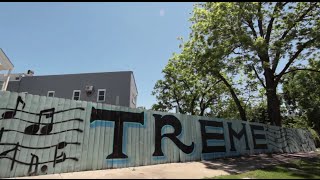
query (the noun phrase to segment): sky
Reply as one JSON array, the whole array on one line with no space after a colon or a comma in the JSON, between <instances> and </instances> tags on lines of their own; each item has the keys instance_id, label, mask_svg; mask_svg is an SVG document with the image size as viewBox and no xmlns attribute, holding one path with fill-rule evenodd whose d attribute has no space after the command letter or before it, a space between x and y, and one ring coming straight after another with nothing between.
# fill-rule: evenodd
<instances>
[{"instance_id":1,"label":"sky","mask_svg":"<svg viewBox=\"0 0 320 180\"><path fill-rule=\"evenodd\" d=\"M98 2L92 3L86 2L60 3L54 2L40 3L36 2L30 3L6 3L0 2L0 46L14 65L13 73L26 73L29 69L34 71L36 75L44 75L67 74L99 72L133 71L138 90L137 106L143 106L150 110L152 104L156 103L156 98L151 93L156 82L163 77L161 72L174 52L180 52L179 47L180 41L176 38L181 37L187 39L190 32L190 19L194 3L190 2L179 3L167 2L150 3Z\"/></svg>"}]
</instances>

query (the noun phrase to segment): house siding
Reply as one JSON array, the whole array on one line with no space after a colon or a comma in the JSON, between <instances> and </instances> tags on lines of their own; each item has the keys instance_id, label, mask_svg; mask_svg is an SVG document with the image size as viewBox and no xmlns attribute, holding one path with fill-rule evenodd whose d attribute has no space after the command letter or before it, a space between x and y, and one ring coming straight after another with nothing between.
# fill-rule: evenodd
<instances>
[{"instance_id":1,"label":"house siding","mask_svg":"<svg viewBox=\"0 0 320 180\"><path fill-rule=\"evenodd\" d=\"M133 101L135 95L136 96L138 95L137 88L135 82L135 80L132 73L130 76L130 101L129 103L131 108L136 108L137 106L138 98L138 96L134 105Z\"/></svg>"},{"instance_id":2,"label":"house siding","mask_svg":"<svg viewBox=\"0 0 320 180\"><path fill-rule=\"evenodd\" d=\"M98 89L106 89L106 101L101 103L116 105L116 96L119 96L119 105L122 106L131 107L130 102L130 93L131 77L133 73L130 71L126 71L124 72L116 72L96 73L74 74L57 75L39 76L24 77L19 81L10 81L7 89L8 91L19 92L26 92L37 95L46 96L48 91L55 91L55 97L70 99L72 98L73 92L75 90L81 90L80 100L84 101L88 101L97 102L97 97ZM90 85L94 87L93 93L90 95L86 94L85 89L86 85Z\"/></svg>"}]
</instances>

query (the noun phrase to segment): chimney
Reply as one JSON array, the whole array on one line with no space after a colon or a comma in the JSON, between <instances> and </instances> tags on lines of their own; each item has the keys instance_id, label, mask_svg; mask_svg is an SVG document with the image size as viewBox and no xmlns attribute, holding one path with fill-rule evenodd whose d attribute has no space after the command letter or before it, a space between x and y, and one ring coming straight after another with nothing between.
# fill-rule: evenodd
<instances>
[{"instance_id":1,"label":"chimney","mask_svg":"<svg viewBox=\"0 0 320 180\"><path fill-rule=\"evenodd\" d=\"M34 72L35 71L29 70L27 72L28 77L29 76L33 76Z\"/></svg>"}]
</instances>

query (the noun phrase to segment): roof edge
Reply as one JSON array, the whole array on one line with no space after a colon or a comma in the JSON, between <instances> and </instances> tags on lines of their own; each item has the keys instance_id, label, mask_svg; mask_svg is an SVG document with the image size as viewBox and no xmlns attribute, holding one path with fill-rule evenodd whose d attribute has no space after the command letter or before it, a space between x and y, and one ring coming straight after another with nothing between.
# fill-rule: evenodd
<instances>
[{"instance_id":1,"label":"roof edge","mask_svg":"<svg viewBox=\"0 0 320 180\"><path fill-rule=\"evenodd\" d=\"M12 63L8 57L2 49L1 47L0 50L0 57L1 55L5 58L3 59L5 64L3 65L9 66L9 68L13 69L14 67L13 63Z\"/></svg>"},{"instance_id":2,"label":"roof edge","mask_svg":"<svg viewBox=\"0 0 320 180\"><path fill-rule=\"evenodd\" d=\"M135 86L137 94L139 94L138 91L138 90L135 79L133 72L131 70L131 75L132 75Z\"/></svg>"}]
</instances>

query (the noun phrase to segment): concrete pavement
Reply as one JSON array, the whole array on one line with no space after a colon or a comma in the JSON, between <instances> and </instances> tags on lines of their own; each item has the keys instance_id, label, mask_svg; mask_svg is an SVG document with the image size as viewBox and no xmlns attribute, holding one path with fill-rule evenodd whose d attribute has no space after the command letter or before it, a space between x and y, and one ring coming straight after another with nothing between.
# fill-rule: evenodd
<instances>
[{"instance_id":1,"label":"concrete pavement","mask_svg":"<svg viewBox=\"0 0 320 180\"><path fill-rule=\"evenodd\" d=\"M58 174L35 176L12 178L15 179L25 178L40 179L169 179L167 178L176 179L194 179L239 173L275 164L286 163L294 159L298 159L311 158L319 155L319 152L311 152L307 153L283 154L273 154L271 155L263 154L248 156L229 158L222 158L209 161L178 163L162 164L146 166L135 167L116 169L112 169L92 171L86 171Z\"/></svg>"}]
</instances>

